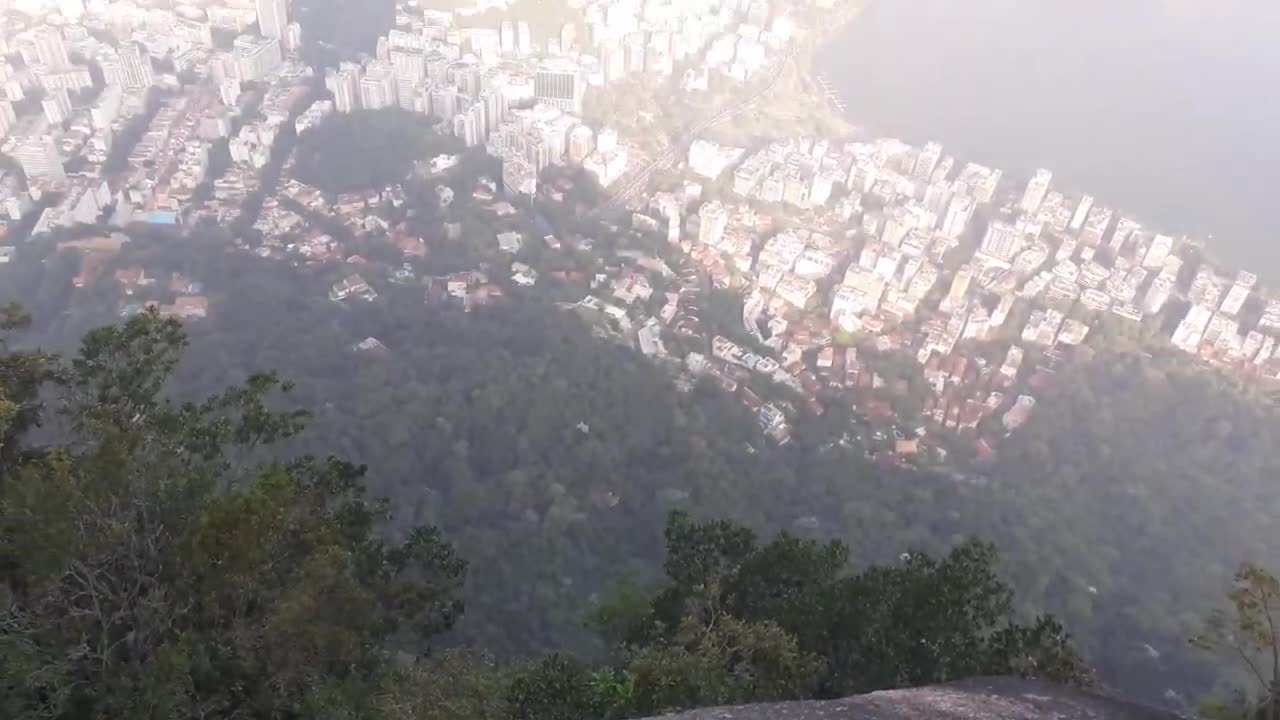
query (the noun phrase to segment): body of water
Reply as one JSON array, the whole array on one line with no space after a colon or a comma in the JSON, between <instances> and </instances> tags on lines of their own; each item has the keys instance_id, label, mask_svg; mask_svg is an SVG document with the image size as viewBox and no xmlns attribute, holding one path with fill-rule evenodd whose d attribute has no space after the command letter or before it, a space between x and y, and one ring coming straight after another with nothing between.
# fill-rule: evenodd
<instances>
[{"instance_id":1,"label":"body of water","mask_svg":"<svg viewBox=\"0 0 1280 720\"><path fill-rule=\"evenodd\" d=\"M847 105L850 121L877 134L897 136L916 144L935 139L959 158L1004 168L1006 181L1023 184L1037 166L1055 171L1055 188L1087 192L1157 228L1207 239L1210 255L1260 273L1272 286L1280 282L1280 66L1280 3L1275 0L871 0L867 10L819 53L816 70L831 79Z\"/></svg>"}]
</instances>

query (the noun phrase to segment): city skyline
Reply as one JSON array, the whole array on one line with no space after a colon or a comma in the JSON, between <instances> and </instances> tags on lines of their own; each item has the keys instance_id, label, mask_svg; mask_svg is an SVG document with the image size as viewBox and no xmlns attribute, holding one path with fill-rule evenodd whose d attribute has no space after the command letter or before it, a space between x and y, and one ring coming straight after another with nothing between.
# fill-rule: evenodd
<instances>
[{"instance_id":1,"label":"city skyline","mask_svg":"<svg viewBox=\"0 0 1280 720\"><path fill-rule=\"evenodd\" d=\"M299 377L300 395L323 404L307 449L359 447L379 483L415 491L395 512L452 517L465 529L478 505L495 516L494 529L557 539L563 528L596 521L603 538L639 518L742 494L742 512L776 504L779 528L865 531L873 520L911 540L943 544L991 530L1018 550L1010 572L1089 630L1111 680L1152 690L1146 676L1185 649L1173 606L1229 573L1224 556L1246 553L1267 526L1252 485L1228 495L1215 488L1216 468L1240 455L1261 463L1270 428L1259 421L1280 378L1280 303L1263 266L1229 266L1176 227L1165 227L1048 162L1018 167L968 153L944 131L910 141L853 127L829 67L817 76L818 49L861 17L859 0L596 0L530 7L475 0L446 11L407 0L381 5L220 1L157 7L104 0L23 0L33 11L8 10L0 39L0 265L32 311L31 346L50 347L101 325L186 327L199 368L181 367L172 391L183 396L207 375L245 373L259 363ZM1167 543L1147 542L1123 572L1109 569L1130 547L1123 520L1167 490L1176 495L1134 523L1178 537L1168 509L1206 504L1186 537L1218 573L1178 573ZM1223 517L1235 517L1243 497L1256 516L1227 553L1200 542ZM1149 563L1169 579L1156 613L1130 613L1130 599L1148 588L1129 567ZM1096 517L1116 534L1096 553L1072 533ZM590 607L600 584L553 582L559 597ZM851 73L876 72L921 51L909 44ZM468 457L450 486L418 478L417 467L448 469ZM1055 536L1025 552L1027 533L1057 524ZM521 574L500 573L512 595L530 591ZM1040 564L1068 546L1076 553L1041 576ZM483 543L500 572L507 553L500 541ZM508 432L505 419L524 414L530 433ZM562 483L563 459L578 464L572 484ZM757 496L756 470L775 494ZM535 447L541 470L524 474ZM406 415L376 415L399 402ZM1147 428L1155 407L1167 423Z\"/></svg>"},{"instance_id":2,"label":"city skyline","mask_svg":"<svg viewBox=\"0 0 1280 720\"><path fill-rule=\"evenodd\" d=\"M1258 292L1256 276L1244 273L1231 282L1203 268L1185 293L1178 284L1186 242L1152 230L1092 197L1056 189L1052 170L1040 168L1019 188L1009 188L1002 170L956 159L939 141L915 147L899 141L817 137L776 138L764 152L717 143L697 134L756 105L760 94L729 106L657 156L643 139L584 116L585 97L633 79L672 84L691 96L709 92L705 73L713 70L728 89L771 78L764 91L786 70L793 19L755 3L716 15L705 0L644 34L635 32L637 18L624 12L598 14L583 38L569 22L543 46L532 45L526 22L508 17L489 27L455 28L450 13L428 10L407 25L389 29L366 60L316 69L332 100L304 113L310 128L329 114L396 108L432 118L439 130L498 159L507 191L529 197L541 192L540 177L550 166L580 166L612 194L611 207L661 208L652 220L664 230L669 245L701 265L715 284L740 290L753 317L745 326L767 344L774 340L759 327L783 327L772 350L788 354L787 323L825 322L842 333L889 333L935 311L939 315L904 340L926 370L935 357L950 357L962 341L996 338L1016 302L1036 309L1016 339L1050 348L1079 345L1095 321L1073 317L1071 311L1112 315L1135 323L1168 310L1171 299L1187 296L1191 306L1168 338L1170 345L1225 365L1271 368L1276 346L1267 319L1243 327L1238 318ZM151 55L161 36L137 33L113 45L83 33L39 26L21 31L12 39L47 94L36 117L0 111L0 128L18 135L9 145L29 178L38 183L71 183L78 188L37 223L38 232L85 220L106 209L169 221L193 212L185 203L207 169L207 145L180 143L143 146L125 193L103 200L97 182L67 177L59 131L81 111L70 101L84 68L71 60L71 51L98 59L108 89L90 112L92 134L80 147L101 158L118 115L139 110L139 98L158 82ZM299 31L282 0L259 0L249 15L209 13L205 24L175 16L175 66L200 67L216 94L170 101L153 120L221 134L232 126L221 113L238 105L249 83L270 86L263 116L227 138L233 168L246 192L269 159L302 71ZM760 234L746 209L758 202L784 222L848 223L851 245L820 230L807 235ZM731 180L731 192L703 201L662 195L645 203L644 192L656 179L700 185ZM215 48L210 28L215 23L237 32L230 51ZM980 219L983 227L969 258L954 255ZM99 7L69 13L92 18ZM1271 300L1265 318L1280 312ZM795 375L774 380L795 385Z\"/></svg>"}]
</instances>

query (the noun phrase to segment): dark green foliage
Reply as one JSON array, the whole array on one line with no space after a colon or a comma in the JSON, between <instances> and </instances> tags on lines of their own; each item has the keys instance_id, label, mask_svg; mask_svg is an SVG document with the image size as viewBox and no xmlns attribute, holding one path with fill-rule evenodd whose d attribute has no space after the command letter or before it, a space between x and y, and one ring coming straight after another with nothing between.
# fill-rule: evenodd
<instances>
[{"instance_id":1,"label":"dark green foliage","mask_svg":"<svg viewBox=\"0 0 1280 720\"><path fill-rule=\"evenodd\" d=\"M617 641L618 664L595 670L570 656L553 655L509 676L474 654L455 653L398 663L390 659L398 647L418 653L459 619L463 563L433 527L406 528L396 544L377 539L382 507L362 499L361 469L338 459L255 462L258 447L295 437L305 415L272 410L277 393L292 389L270 374L250 376L244 383L201 402L173 402L161 393L188 343L180 324L146 313L124 324L91 331L69 364L52 356L9 352L3 359L6 421L19 444L41 416L23 420L13 399L36 397L30 388L52 383L66 435L40 453L7 460L0 495L0 590L6 606L0 618L0 695L5 717L351 717L564 720L626 717L697 706L791 699L939 681L992 672L1017 672L1079 682L1088 678L1058 625L1049 619L1029 628L1010 622L1012 593L993 574L994 550L979 544L963 544L940 562L916 553L901 564L847 573L847 548L784 535L762 547L752 531L728 521L700 522L673 512L666 527L666 586L647 602L635 592L620 593L613 609L601 608L595 618ZM20 328L25 317L11 310L6 326Z\"/></svg>"},{"instance_id":2,"label":"dark green foliage","mask_svg":"<svg viewBox=\"0 0 1280 720\"><path fill-rule=\"evenodd\" d=\"M722 598L727 592L723 585L736 576L742 565L756 548L756 535L751 531L727 521L718 521L701 524L693 522L684 512L672 513L665 533L667 552L664 568L674 593L682 600L680 609L681 617L690 612L700 622L709 620L722 611Z\"/></svg>"},{"instance_id":3,"label":"dark green foliage","mask_svg":"<svg viewBox=\"0 0 1280 720\"><path fill-rule=\"evenodd\" d=\"M350 113L334 113L300 137L297 149L295 173L298 179L331 194L381 189L389 184L402 182L413 169L414 163L444 153L460 153L464 148L459 138L435 133L428 117L396 108Z\"/></svg>"},{"instance_id":4,"label":"dark green foliage","mask_svg":"<svg viewBox=\"0 0 1280 720\"><path fill-rule=\"evenodd\" d=\"M1280 552L1275 523L1280 511L1274 478L1280 477L1280 414L1258 387L1241 387L1227 377L1188 366L1181 354L1148 359L1106 352L1063 369L1028 425L1008 442L991 474L992 505L977 510L972 522L988 528L982 535L1008 551L1010 579L1022 598L1057 613L1066 620L1103 677L1116 688L1148 688L1153 695L1166 689L1194 697L1212 688L1213 670L1184 643L1230 579L1241 557L1264 561Z\"/></svg>"},{"instance_id":5,"label":"dark green foliage","mask_svg":"<svg viewBox=\"0 0 1280 720\"><path fill-rule=\"evenodd\" d=\"M831 662L831 684L836 694L933 683L965 677L1020 671L1065 682L1078 681L1087 675L1077 651L1050 634L1038 633L1013 621L1013 591L995 575L996 552L991 545L970 542L960 545L940 560L914 552L898 565L871 568L856 576L839 580L826 589L815 616L828 618L826 627L798 626Z\"/></svg>"},{"instance_id":6,"label":"dark green foliage","mask_svg":"<svg viewBox=\"0 0 1280 720\"><path fill-rule=\"evenodd\" d=\"M787 617L793 629L809 621L805 614L815 609L812 604L813 594L848 566L848 549L841 543L833 541L825 544L785 534L752 552L731 580L728 612L751 621Z\"/></svg>"},{"instance_id":7,"label":"dark green foliage","mask_svg":"<svg viewBox=\"0 0 1280 720\"><path fill-rule=\"evenodd\" d=\"M1237 571L1227 596L1228 607L1216 609L1209 614L1201 630L1190 639L1193 645L1214 655L1233 672L1225 677L1228 697L1205 704L1205 715L1220 720L1277 720L1280 716L1280 579L1264 568L1250 563L1243 563Z\"/></svg>"},{"instance_id":8,"label":"dark green foliage","mask_svg":"<svg viewBox=\"0 0 1280 720\"><path fill-rule=\"evenodd\" d=\"M416 524L433 523L465 551L472 570L465 596L468 612L449 639L473 643L502 657L558 651L599 652L603 645L581 626L592 596L627 578L644 588L662 573L662 522L672 508L731 520L758 531L841 538L855 568L893 561L904 548L920 548L939 558L964 537L988 538L1002 549L1001 574L1017 592L1016 609L1026 618L1043 609L1062 619L1107 686L1158 703L1170 689L1195 699L1213 685L1211 665L1184 642L1242 557L1263 559L1279 551L1271 519L1280 515L1269 479L1280 475L1280 424L1269 404L1176 359L1106 356L1064 365L1027 427L1002 444L996 465L957 476L870 467L858 448L830 444L834 408L818 423L799 419L791 446L772 449L738 401L709 386L678 394L665 373L635 353L594 337L578 318L513 290L510 302L472 311L422 303L422 287L379 284L381 269L360 269L382 296L373 304L336 305L324 297L342 269L299 269L226 252L224 239L134 240L118 263L141 264L158 277L175 270L206 282L211 317L190 327L191 349L176 369L172 387L181 397L199 398L269 367L296 382L295 400L315 413L306 434L290 442L298 452L337 453L370 468L365 480L373 494L390 498L391 528L398 539ZM16 296L30 299L33 342L58 349L110 316L122 298L109 280L72 293L75 255L27 256L27 247L0 274ZM422 226L432 250L422 267L438 272L491 262L491 276L501 282L505 270L482 251L492 237L465 225L461 241L446 241ZM353 354L350 346L372 334L390 349L380 356ZM766 618L778 610L743 605L731 611Z\"/></svg>"},{"instance_id":9,"label":"dark green foliage","mask_svg":"<svg viewBox=\"0 0 1280 720\"><path fill-rule=\"evenodd\" d=\"M748 623L725 615L712 625L703 627L691 621L684 624L671 641L639 650L627 665L624 675L629 682L631 703L626 715L644 715L682 708L788 700L813 697L823 675L823 662L820 658L799 648L796 639L772 622Z\"/></svg>"},{"instance_id":10,"label":"dark green foliage","mask_svg":"<svg viewBox=\"0 0 1280 720\"><path fill-rule=\"evenodd\" d=\"M599 716L603 710L589 668L578 660L560 655L553 655L536 663L513 679L507 694L507 700L513 720L580 720Z\"/></svg>"},{"instance_id":11,"label":"dark green foliage","mask_svg":"<svg viewBox=\"0 0 1280 720\"><path fill-rule=\"evenodd\" d=\"M372 701L375 712L389 720L504 720L510 717L505 696L510 682L508 674L499 669L492 659L469 651L449 650L411 663L401 663L385 676Z\"/></svg>"},{"instance_id":12,"label":"dark green foliage","mask_svg":"<svg viewBox=\"0 0 1280 720\"><path fill-rule=\"evenodd\" d=\"M24 460L34 454L33 449L23 445L22 438L41 423L43 406L39 393L43 385L58 376L53 356L38 351L18 352L10 351L8 334L26 329L30 325L31 317L15 304L0 305L0 489L11 471L20 467Z\"/></svg>"},{"instance_id":13,"label":"dark green foliage","mask_svg":"<svg viewBox=\"0 0 1280 720\"><path fill-rule=\"evenodd\" d=\"M976 675L1021 674L1074 683L1090 683L1089 671L1056 620L1045 617L1028 626L1013 620L1013 592L995 574L995 548L981 543L964 543L939 560L922 553L909 553L897 564L873 566L855 574L848 570L846 548L838 543L822 544L785 535L764 546L757 545L753 533L724 521L697 523L682 513L674 513L667 527L667 586L655 595L648 613L637 621L633 602L627 611L600 610L596 617L616 618L629 615L632 632L617 649L630 659L626 670L635 677L640 711L647 712L692 704L746 702L810 696L814 691L833 696L943 682Z\"/></svg>"},{"instance_id":14,"label":"dark green foliage","mask_svg":"<svg viewBox=\"0 0 1280 720\"><path fill-rule=\"evenodd\" d=\"M251 463L244 454L255 446L293 436L301 426L299 413L271 411L270 400L284 387L272 376L263 374L202 403L174 403L158 395L187 341L178 323L143 314L122 326L90 332L71 364L45 356L34 374L52 381L67 431L62 441L20 461L6 456L0 503L0 715L12 718L140 717L306 717L376 717L391 667L384 643L393 640L417 645L452 626L462 609L456 597L465 567L434 529L416 528L399 544L386 544L374 536L380 507L363 499L359 468L338 460ZM5 372L5 400L25 397L32 374L20 367L18 383ZM9 430L29 429L34 422L10 412ZM6 353L4 368L35 357Z\"/></svg>"}]
</instances>

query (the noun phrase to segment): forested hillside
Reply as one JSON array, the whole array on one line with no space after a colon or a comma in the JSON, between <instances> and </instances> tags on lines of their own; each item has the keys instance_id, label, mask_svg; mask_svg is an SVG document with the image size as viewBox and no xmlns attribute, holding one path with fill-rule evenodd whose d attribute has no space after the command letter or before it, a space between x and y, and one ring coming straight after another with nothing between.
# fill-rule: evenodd
<instances>
[{"instance_id":1,"label":"forested hillside","mask_svg":"<svg viewBox=\"0 0 1280 720\"><path fill-rule=\"evenodd\" d=\"M942 547L930 539L956 535L961 527L943 517L926 525L912 508L921 488L834 449L822 454L801 446L783 453L771 449L752 418L738 403L711 386L680 394L661 370L630 350L596 338L578 317L547 305L507 303L466 313L457 308L423 307L421 288L390 288L375 304L339 305L324 298L328 278L208 246L140 243L123 252L118 263L202 273L214 314L190 327L192 351L178 369L174 386L181 394L202 395L262 367L275 368L295 383L296 400L315 414L297 449L337 453L368 466L371 491L390 498L396 527L433 521L470 551L469 612L462 634L497 652L526 652L588 643L581 621L595 596L624 576L643 582L657 577L662 522L672 508L730 517L760 528L792 527L832 532L841 512L868 523L848 538L856 561L888 559L910 545ZM37 325L52 328L43 344L68 348L87 327L112 320L101 308L115 305L110 286L71 313L34 307ZM939 502L956 508L964 502L953 485L929 480ZM372 335L387 347L383 353L355 353L351 345ZM876 537L894 525L895 545ZM41 297L41 290L32 286L23 297Z\"/></svg>"},{"instance_id":2,"label":"forested hillside","mask_svg":"<svg viewBox=\"0 0 1280 720\"><path fill-rule=\"evenodd\" d=\"M809 698L998 674L1017 674L1088 686L1092 677L1061 626L1050 616L1019 624L1009 589L997 576L994 547L971 541L938 559L914 552L891 566L851 569L844 544L806 541L787 535L763 545L749 529L726 521L700 522L674 511L665 526L665 578L657 593L620 593L595 609L594 624L611 645L606 663L557 653L531 663L495 665L479 653L441 652L434 643L466 610L459 590L468 564L435 527L423 524L388 533L381 502L367 498L361 469L335 456L291 456L275 448L303 428L309 413L289 406L291 385L271 373L255 374L200 401L176 402L162 391L188 344L180 323L152 312L88 333L73 357L9 348L10 335L29 324L19 308L0 307L0 694L5 718L378 718L474 720L540 720L621 718L715 704ZM32 443L32 432L44 424L58 425L53 442Z\"/></svg>"},{"instance_id":3,"label":"forested hillside","mask_svg":"<svg viewBox=\"0 0 1280 720\"><path fill-rule=\"evenodd\" d=\"M623 578L648 588L660 578L663 524L670 510L730 518L756 529L844 539L854 566L890 560L909 547L941 552L967 538L990 539L1005 551L1002 563L1023 608L1059 613L1104 681L1131 694L1159 700L1168 689L1194 696L1207 690L1213 675L1185 641L1238 562L1275 557L1277 506L1270 488L1280 423L1267 403L1217 385L1205 372L1134 358L1101 357L1067 370L1026 431L1009 443L997 464L952 477L873 467L854 449L831 443L822 424L801 425L791 446L774 448L739 404L711 386L679 393L663 371L632 351L595 337L576 315L543 303L506 302L465 312L459 307L424 305L422 287L387 287L373 304L340 305L324 298L332 276L225 250L222 241L139 239L112 262L200 276L210 300L210 317L188 325L192 343L170 386L181 397L199 397L267 367L296 383L294 401L315 413L306 433L288 442L288 450L338 454L367 466L371 493L389 498L390 538L399 539L416 524L435 524L471 564L463 597L469 609L447 641L473 643L506 657L555 649L601 654L605 648L581 620ZM121 292L108 278L92 287L71 291L74 259L27 249L0 277L7 294L27 300L36 324L26 341L67 349L90 327L113 321ZM386 347L375 353L354 352L351 346L372 335Z\"/></svg>"},{"instance_id":4,"label":"forested hillside","mask_svg":"<svg viewBox=\"0 0 1280 720\"><path fill-rule=\"evenodd\" d=\"M1280 447L1280 415L1261 387L1241 387L1215 373L1190 366L1181 356L1156 359L1102 352L1091 361L1068 369L1027 428L1006 445L1007 453L991 471L989 537L1019 556L1013 566L1016 588L1069 618L1087 642L1099 671L1121 687L1193 687L1203 668L1182 662L1189 652L1181 642L1242 560L1267 563L1280 552L1279 458L1270 448Z\"/></svg>"}]
</instances>

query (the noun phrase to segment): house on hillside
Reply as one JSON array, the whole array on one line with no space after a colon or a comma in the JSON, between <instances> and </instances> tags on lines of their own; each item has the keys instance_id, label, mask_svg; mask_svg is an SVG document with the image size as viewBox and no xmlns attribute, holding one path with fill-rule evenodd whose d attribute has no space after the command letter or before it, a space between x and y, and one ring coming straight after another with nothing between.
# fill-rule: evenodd
<instances>
[{"instance_id":1,"label":"house on hillside","mask_svg":"<svg viewBox=\"0 0 1280 720\"><path fill-rule=\"evenodd\" d=\"M200 319L207 317L208 307L208 299L204 296L183 296L175 299L173 304L159 306L160 317L175 318L183 320Z\"/></svg>"},{"instance_id":2,"label":"house on hillside","mask_svg":"<svg viewBox=\"0 0 1280 720\"><path fill-rule=\"evenodd\" d=\"M369 302L377 298L377 294L359 274L353 274L344 278L333 286L329 296L331 300L340 301L353 297L358 297Z\"/></svg>"}]
</instances>

